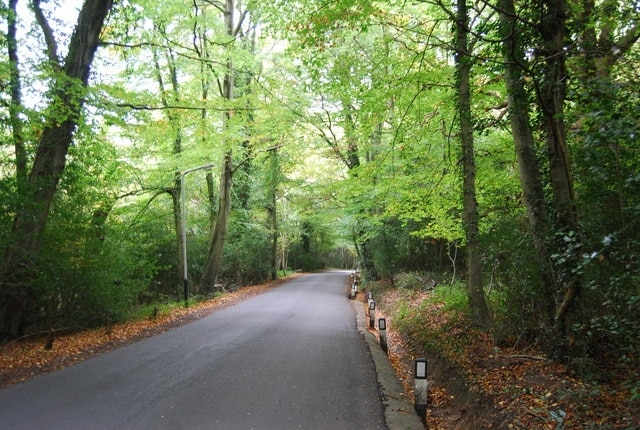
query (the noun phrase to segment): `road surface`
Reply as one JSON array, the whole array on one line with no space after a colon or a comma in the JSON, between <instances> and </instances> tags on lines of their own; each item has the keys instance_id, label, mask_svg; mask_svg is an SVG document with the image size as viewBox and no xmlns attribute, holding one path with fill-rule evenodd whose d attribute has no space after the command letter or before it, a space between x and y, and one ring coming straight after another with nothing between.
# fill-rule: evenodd
<instances>
[{"instance_id":1,"label":"road surface","mask_svg":"<svg viewBox=\"0 0 640 430\"><path fill-rule=\"evenodd\" d=\"M371 356L362 336L356 329L353 309L346 298L345 287L347 272L334 272L303 276L258 296L171 331L90 359L69 368L42 376L0 391L0 429L86 430L95 429L230 429L234 430L339 429L385 429L382 406Z\"/></svg>"}]
</instances>

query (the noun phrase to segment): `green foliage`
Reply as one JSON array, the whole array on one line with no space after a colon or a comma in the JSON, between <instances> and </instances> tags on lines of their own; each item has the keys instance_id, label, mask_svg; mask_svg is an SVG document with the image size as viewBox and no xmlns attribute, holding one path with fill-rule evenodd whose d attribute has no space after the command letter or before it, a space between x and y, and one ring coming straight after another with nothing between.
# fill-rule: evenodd
<instances>
[{"instance_id":1,"label":"green foliage","mask_svg":"<svg viewBox=\"0 0 640 430\"><path fill-rule=\"evenodd\" d=\"M36 308L41 310L32 329L65 326L84 327L116 320L126 316L131 306L137 302L139 296L147 287L157 268L157 262L147 254L147 247L141 244L152 243L142 230L132 230L121 224L108 222L114 204L113 197L107 197L111 192L108 187L117 184L121 178L117 163L110 164L107 160L115 160L112 146L96 138L78 147L73 147L70 154L74 162L65 172L46 231L44 248L38 261L34 280Z\"/></svg>"},{"instance_id":2,"label":"green foliage","mask_svg":"<svg viewBox=\"0 0 640 430\"><path fill-rule=\"evenodd\" d=\"M449 285L444 284L435 288L433 295L429 300L433 302L444 302L444 310L451 310L463 312L467 309L468 303L468 296L466 293L465 284L462 282L456 282Z\"/></svg>"},{"instance_id":3,"label":"green foliage","mask_svg":"<svg viewBox=\"0 0 640 430\"><path fill-rule=\"evenodd\" d=\"M313 271L323 269L327 267L327 257L334 247L334 237L330 230L328 225L320 218L316 216L306 216L301 220L300 229L300 240L292 246L291 268L306 271Z\"/></svg>"},{"instance_id":4,"label":"green foliage","mask_svg":"<svg viewBox=\"0 0 640 430\"><path fill-rule=\"evenodd\" d=\"M468 303L467 296L462 285L444 285L437 288L435 294L417 304L409 299L397 301L395 308L390 309L394 324L394 328L407 337L412 339L423 351L441 356L454 363L463 364L466 349L470 339L477 335L477 329L473 328L465 311Z\"/></svg>"},{"instance_id":5,"label":"green foliage","mask_svg":"<svg viewBox=\"0 0 640 430\"><path fill-rule=\"evenodd\" d=\"M326 257L326 263L327 267L332 268L338 268L351 269L358 266L356 261L357 257L355 252L353 248L348 246L339 246L334 248L329 251Z\"/></svg>"},{"instance_id":6,"label":"green foliage","mask_svg":"<svg viewBox=\"0 0 640 430\"><path fill-rule=\"evenodd\" d=\"M84 328L124 318L138 299L138 295L145 289L154 270L153 262L146 259L144 255L136 255L136 248L131 248L128 253L123 242L115 243L113 248L106 245L98 254L90 244L82 243L81 234L76 229L54 224L56 232L47 236L49 241L57 240L55 249L46 249L42 254L33 285L38 293L37 304L42 311L38 324L41 328L52 327L57 328L61 327Z\"/></svg>"},{"instance_id":7,"label":"green foliage","mask_svg":"<svg viewBox=\"0 0 640 430\"><path fill-rule=\"evenodd\" d=\"M263 225L250 223L236 218L230 221L228 236L228 241L224 249L221 271L219 276L220 282L232 289L256 283L261 283L269 279L271 271L271 247L269 231Z\"/></svg>"},{"instance_id":8,"label":"green foliage","mask_svg":"<svg viewBox=\"0 0 640 430\"><path fill-rule=\"evenodd\" d=\"M229 288L263 281L270 276L273 236L278 238L278 258L291 269L316 270L329 266L346 267L361 266L365 275L387 280L367 285L384 291L390 279L407 298L395 312L405 331L416 330L430 305L411 306L412 296L438 284L432 296L459 317L454 323L427 329L442 335L465 319L464 246L460 158L454 128L456 111L448 11L429 3L341 1L250 2L251 18L263 20L252 29L246 20L240 42L232 44L223 26L223 17L213 4L143 0L131 7L117 6L102 46L88 93L73 90L73 98L87 97L86 124L78 129L47 228L42 255L35 270L37 325L90 325L123 316L132 305L181 299L181 283L171 193L175 172L216 161L231 150L235 168L231 218L219 278ZM501 46L496 42L496 11L473 9L474 34L486 36L474 42L472 78L478 198L485 290L489 297L499 339L512 345L539 341L550 335L551 316L562 292L545 290L543 280L580 275L581 292L568 323L576 350L604 362L613 352L623 362L638 356L640 264L640 142L639 53L637 46L619 54L609 76L589 76L584 67L589 52L609 52L581 46L589 29L616 28L615 35L632 29L630 4L611 2L596 7L613 9L580 17L580 4L571 4L569 39L578 48L566 51L570 76L565 121L580 224L577 229L548 237L552 261L539 261L524 206L507 114ZM53 103L48 112L40 108L56 94L37 94L56 78L37 48L33 60L21 63L26 93L34 100L22 108L30 160L45 114L58 121L68 118L71 104ZM203 173L186 178L186 215L190 279L198 279L207 251L212 211ZM5 250L20 197L14 175L12 139L5 102L0 110L2 144L0 165L0 249ZM520 38L531 51L525 81L534 137L540 146L545 138L534 86L541 84L538 27L518 27ZM238 87L235 100L224 100L219 92L230 59ZM525 3L516 4L523 23L536 21L538 12ZM548 202L553 202L550 178L543 172ZM551 271L551 265L572 267L573 272ZM1 97L6 103L10 96L5 78ZM541 167L547 166L545 150L539 148ZM234 109L233 118L222 119L224 109ZM217 164L212 193L216 196ZM269 216L276 210L276 226ZM6 58L0 69L8 71Z\"/></svg>"},{"instance_id":9,"label":"green foliage","mask_svg":"<svg viewBox=\"0 0 640 430\"><path fill-rule=\"evenodd\" d=\"M430 291L435 289L439 282L437 279L437 275L429 272L400 272L393 277L393 285L398 288L416 291Z\"/></svg>"}]
</instances>

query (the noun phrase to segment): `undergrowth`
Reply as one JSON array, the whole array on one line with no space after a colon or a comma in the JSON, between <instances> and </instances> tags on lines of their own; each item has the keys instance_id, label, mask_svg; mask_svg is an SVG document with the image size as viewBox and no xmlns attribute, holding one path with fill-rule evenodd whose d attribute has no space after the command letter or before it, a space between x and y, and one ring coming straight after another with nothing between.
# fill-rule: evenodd
<instances>
[{"instance_id":1,"label":"undergrowth","mask_svg":"<svg viewBox=\"0 0 640 430\"><path fill-rule=\"evenodd\" d=\"M465 379L469 389L487 396L485 401L494 402L504 421L510 423L508 428L519 429L537 428L546 429L640 429L640 418L638 411L638 376L627 375L626 381L612 381L600 383L585 381L565 366L549 359L532 345L495 345L492 334L474 326L467 312L468 302L464 283L440 284L433 288L416 286L399 288L388 282L375 282L366 285L367 291L372 291L377 304L389 319L391 327L401 335L414 354L438 358L454 368ZM490 305L499 312L500 297L489 296Z\"/></svg>"}]
</instances>

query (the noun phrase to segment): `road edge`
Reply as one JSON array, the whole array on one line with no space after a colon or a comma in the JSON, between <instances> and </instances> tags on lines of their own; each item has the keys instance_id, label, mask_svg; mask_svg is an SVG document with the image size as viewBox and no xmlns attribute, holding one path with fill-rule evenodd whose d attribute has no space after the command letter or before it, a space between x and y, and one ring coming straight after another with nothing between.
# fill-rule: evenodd
<instances>
[{"instance_id":1,"label":"road edge","mask_svg":"<svg viewBox=\"0 0 640 430\"><path fill-rule=\"evenodd\" d=\"M388 357L380 347L376 336L366 328L366 320L363 303L358 300L350 300L355 312L358 331L364 336L374 362L378 383L380 388L384 407L384 415L387 426L389 430L422 430L426 428L414 410L413 405L409 403L406 398L403 387Z\"/></svg>"}]
</instances>

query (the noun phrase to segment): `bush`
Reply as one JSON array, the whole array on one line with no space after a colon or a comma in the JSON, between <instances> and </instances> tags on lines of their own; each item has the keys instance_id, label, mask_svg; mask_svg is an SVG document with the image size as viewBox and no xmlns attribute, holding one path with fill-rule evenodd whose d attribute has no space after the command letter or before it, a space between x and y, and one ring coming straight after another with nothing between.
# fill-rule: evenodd
<instances>
[{"instance_id":1,"label":"bush","mask_svg":"<svg viewBox=\"0 0 640 430\"><path fill-rule=\"evenodd\" d=\"M272 259L271 252L271 238L268 230L257 224L234 222L229 225L229 230L223 253L220 271L218 278L220 283L225 285L229 288L235 288L266 281L270 277Z\"/></svg>"},{"instance_id":2,"label":"bush","mask_svg":"<svg viewBox=\"0 0 640 430\"><path fill-rule=\"evenodd\" d=\"M30 331L39 331L54 327L86 328L124 319L138 299L139 294L146 289L155 268L143 254L140 247L129 247L124 241L97 243L89 236L81 236L72 223L50 230L46 243L52 244L43 250L34 275L34 286L36 290L35 304L37 311Z\"/></svg>"},{"instance_id":3,"label":"bush","mask_svg":"<svg viewBox=\"0 0 640 430\"><path fill-rule=\"evenodd\" d=\"M419 290L426 291L435 289L439 283L434 274L426 272L417 272L402 272L393 276L393 284L399 288L418 291Z\"/></svg>"}]
</instances>

